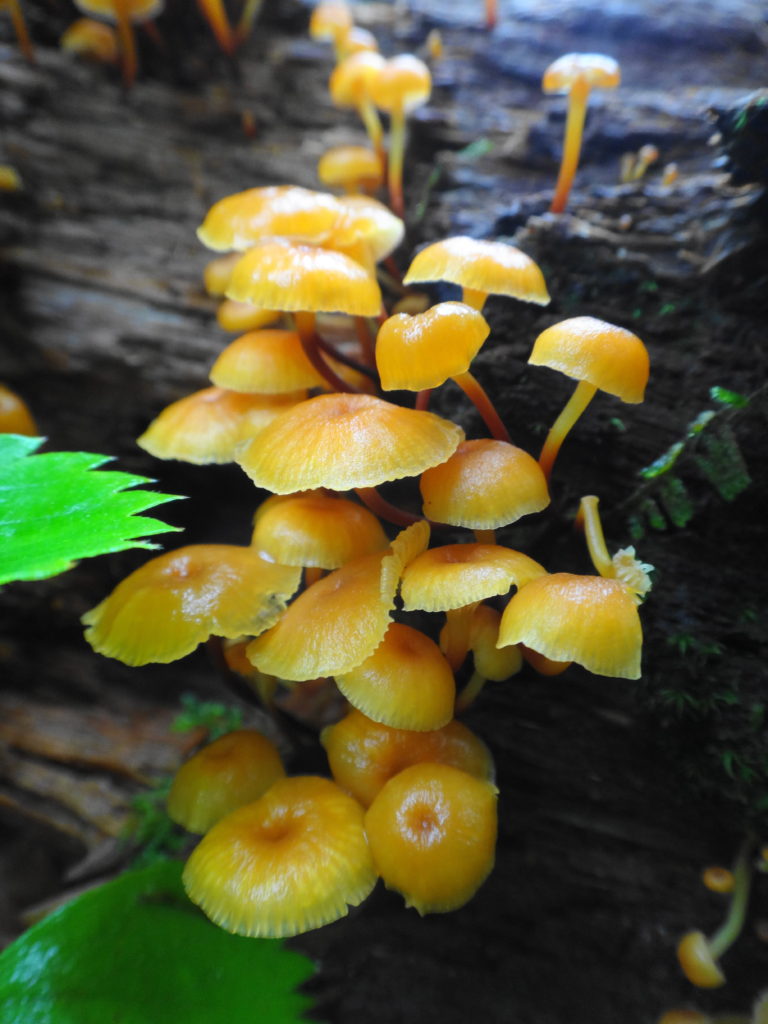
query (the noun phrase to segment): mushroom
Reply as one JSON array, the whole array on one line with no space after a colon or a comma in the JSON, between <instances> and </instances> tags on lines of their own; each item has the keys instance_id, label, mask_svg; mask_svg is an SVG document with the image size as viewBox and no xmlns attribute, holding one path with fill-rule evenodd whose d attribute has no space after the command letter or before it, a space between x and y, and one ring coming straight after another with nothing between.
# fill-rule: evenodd
<instances>
[{"instance_id":1,"label":"mushroom","mask_svg":"<svg viewBox=\"0 0 768 1024\"><path fill-rule=\"evenodd\" d=\"M520 671L523 659L520 645L513 645L497 648L501 614L494 608L486 604L478 604L474 610L469 628L469 647L473 654L474 667L472 674L457 698L456 705L456 713L464 711L476 698L487 681L503 682Z\"/></svg>"},{"instance_id":2,"label":"mushroom","mask_svg":"<svg viewBox=\"0 0 768 1024\"><path fill-rule=\"evenodd\" d=\"M310 362L297 332L280 329L261 329L248 332L232 342L219 354L210 371L210 379L218 387L246 393L279 394L302 391L306 399L306 388L327 388L327 383ZM334 369L340 369L337 363Z\"/></svg>"},{"instance_id":3,"label":"mushroom","mask_svg":"<svg viewBox=\"0 0 768 1024\"><path fill-rule=\"evenodd\" d=\"M62 50L97 62L111 64L117 61L119 54L119 47L116 33L110 26L90 18L85 18L76 19L66 30L61 37L60 46Z\"/></svg>"},{"instance_id":4,"label":"mushroom","mask_svg":"<svg viewBox=\"0 0 768 1024\"><path fill-rule=\"evenodd\" d=\"M188 860L182 878L188 895L214 923L236 934L257 937L280 938L299 934L345 917L349 906L357 906L369 895L377 879L363 828L363 810L356 801L330 780L307 775L278 780L260 799L227 815L205 835Z\"/></svg>"},{"instance_id":5,"label":"mushroom","mask_svg":"<svg viewBox=\"0 0 768 1024\"><path fill-rule=\"evenodd\" d=\"M282 318L282 312L260 308L249 303L239 302L229 299L224 299L217 309L216 318L218 325L225 331L229 333L240 333L265 327L275 323Z\"/></svg>"},{"instance_id":6,"label":"mushroom","mask_svg":"<svg viewBox=\"0 0 768 1024\"><path fill-rule=\"evenodd\" d=\"M494 865L497 827L497 789L490 781L477 778L448 764L420 763L404 769L385 784L365 813L365 828L376 869L387 887L399 891L405 898L406 906L415 908L421 914L454 911L469 901L489 875Z\"/></svg>"},{"instance_id":7,"label":"mushroom","mask_svg":"<svg viewBox=\"0 0 768 1024\"><path fill-rule=\"evenodd\" d=\"M475 239L467 236L454 236L427 246L416 255L403 279L404 284L423 282L446 281L462 286L462 302L481 312L488 294L498 294L546 306L550 299L542 273L538 265L518 248L501 242Z\"/></svg>"},{"instance_id":8,"label":"mushroom","mask_svg":"<svg viewBox=\"0 0 768 1024\"><path fill-rule=\"evenodd\" d=\"M85 637L95 651L134 666L153 662L168 663L185 656L212 635L233 639L244 635L255 636L272 626L299 585L301 569L268 563L251 548L232 545L201 544L186 546L151 559L121 582L105 600L81 617L86 627Z\"/></svg>"},{"instance_id":9,"label":"mushroom","mask_svg":"<svg viewBox=\"0 0 768 1024\"><path fill-rule=\"evenodd\" d=\"M190 832L204 834L226 814L261 797L285 772L279 753L273 743L256 730L243 729L230 732L205 746L184 763L174 776L167 800L167 810L170 818Z\"/></svg>"},{"instance_id":10,"label":"mushroom","mask_svg":"<svg viewBox=\"0 0 768 1024\"><path fill-rule=\"evenodd\" d=\"M649 357L643 342L634 334L623 328L592 317L582 316L561 321L548 328L538 336L528 361L533 365L548 366L577 380L578 384L571 398L550 429L539 457L540 466L548 480L560 448L566 436L598 390L603 390L628 403L642 403L649 374Z\"/></svg>"},{"instance_id":11,"label":"mushroom","mask_svg":"<svg viewBox=\"0 0 768 1024\"><path fill-rule=\"evenodd\" d=\"M387 781L405 768L417 763L432 762L452 765L478 778L493 781L494 773L493 759L486 745L462 723L452 720L438 730L416 731L394 728L374 721L354 707L343 719L323 730L320 737L335 781L367 808Z\"/></svg>"},{"instance_id":12,"label":"mushroom","mask_svg":"<svg viewBox=\"0 0 768 1024\"><path fill-rule=\"evenodd\" d=\"M335 146L325 152L318 162L318 177L322 183L332 188L339 188L350 194L355 194L360 192L373 193L379 188L383 180L381 161L373 150L365 146L354 145Z\"/></svg>"},{"instance_id":13,"label":"mushroom","mask_svg":"<svg viewBox=\"0 0 768 1024\"><path fill-rule=\"evenodd\" d=\"M372 83L386 64L385 59L376 51L362 51L353 54L340 61L329 78L329 89L333 105L342 108L352 108L356 110L364 126L370 142L382 168L386 165L386 155L383 142L383 131L380 119L371 96Z\"/></svg>"},{"instance_id":14,"label":"mushroom","mask_svg":"<svg viewBox=\"0 0 768 1024\"><path fill-rule=\"evenodd\" d=\"M313 10L310 17L309 32L311 38L320 41L329 41L333 43L337 60L342 57L344 41L353 27L353 20L351 11L348 4L342 0L323 0Z\"/></svg>"},{"instance_id":15,"label":"mushroom","mask_svg":"<svg viewBox=\"0 0 768 1024\"><path fill-rule=\"evenodd\" d=\"M163 11L164 0L75 0L75 4L82 13L116 24L122 55L122 77L124 88L130 88L136 75L137 63L136 47L133 24L148 21Z\"/></svg>"},{"instance_id":16,"label":"mushroom","mask_svg":"<svg viewBox=\"0 0 768 1024\"><path fill-rule=\"evenodd\" d=\"M38 436L39 432L35 421L29 408L22 398L4 384L0 383L0 433L10 433L31 436Z\"/></svg>"},{"instance_id":17,"label":"mushroom","mask_svg":"<svg viewBox=\"0 0 768 1024\"><path fill-rule=\"evenodd\" d=\"M616 88L620 82L620 71L618 63L612 58L601 54L587 53L569 53L560 57L545 70L542 83L544 93L568 93L568 103L565 135L560 170L554 195L550 207L550 212L559 213L565 209L578 164L589 93L594 88Z\"/></svg>"}]
</instances>

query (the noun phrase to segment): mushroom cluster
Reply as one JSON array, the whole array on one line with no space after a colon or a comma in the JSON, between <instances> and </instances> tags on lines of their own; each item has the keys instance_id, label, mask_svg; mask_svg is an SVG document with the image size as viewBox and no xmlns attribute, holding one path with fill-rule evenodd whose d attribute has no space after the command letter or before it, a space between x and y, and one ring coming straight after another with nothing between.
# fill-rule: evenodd
<instances>
[{"instance_id":1,"label":"mushroom cluster","mask_svg":"<svg viewBox=\"0 0 768 1024\"><path fill-rule=\"evenodd\" d=\"M163 410L137 441L153 456L202 464L234 461L268 497L256 509L250 546L193 544L150 560L83 618L94 650L134 665L178 659L212 636L229 644L228 664L250 682L269 708L280 694L327 686L344 708L320 733L332 778L287 775L265 738L237 732L200 752L180 773L171 792L170 814L189 830L205 833L184 870L188 894L217 924L244 935L289 936L337 919L365 899L379 877L421 914L454 910L471 898L492 870L497 826L492 757L482 741L456 718L477 699L486 681L501 683L527 664L548 675L575 663L601 676L639 678L642 636L637 608L649 577L630 549L611 557L605 547L595 498L584 498L580 516L596 575L551 571L524 552L499 542L495 531L547 511L550 476L562 439L598 389L633 403L642 399L649 363L641 340L623 328L583 316L553 324L535 340L530 360L577 379L577 397L553 427L538 460L519 446L470 367L491 330L481 311L489 293L545 306L550 299L541 269L526 253L504 242L451 236L419 251L402 279L404 290L413 282L449 281L462 288L462 301L440 302L416 313L396 312L378 265L392 256L404 237L398 158L390 148L388 168L393 210L366 194L333 194L287 185L252 188L220 199L206 214L197 236L218 255L206 270L206 287L237 307L245 331L218 354L210 372L210 385ZM429 93L411 59L391 59L386 76L344 95L364 115L368 99L391 115L393 146L402 133L397 120ZM354 61L370 70L372 49L352 47L345 5L336 2L316 11L312 32L335 42L340 70ZM452 379L475 405L490 436L467 439L458 423L428 410L430 393ZM378 490L390 481L411 481L412 507L395 507ZM406 69L404 93L394 85L393 66Z\"/></svg>"}]
</instances>

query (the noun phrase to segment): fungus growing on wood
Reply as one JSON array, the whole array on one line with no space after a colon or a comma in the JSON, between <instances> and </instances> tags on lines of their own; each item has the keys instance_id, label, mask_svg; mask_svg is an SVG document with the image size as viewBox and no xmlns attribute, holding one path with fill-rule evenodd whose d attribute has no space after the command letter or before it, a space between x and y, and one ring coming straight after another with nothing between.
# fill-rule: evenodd
<instances>
[{"instance_id":1,"label":"fungus growing on wood","mask_svg":"<svg viewBox=\"0 0 768 1024\"><path fill-rule=\"evenodd\" d=\"M383 182L383 172L380 160L374 151L364 146L352 145L334 147L326 151L318 162L318 178L324 184L332 188L339 188L350 195L361 192L374 193Z\"/></svg>"},{"instance_id":2,"label":"fungus growing on wood","mask_svg":"<svg viewBox=\"0 0 768 1024\"><path fill-rule=\"evenodd\" d=\"M263 394L283 394L307 389L327 386L326 382L310 362L297 332L280 329L261 329L246 333L229 344L216 359L210 371L210 379L218 387L240 392L255 392Z\"/></svg>"},{"instance_id":3,"label":"fungus growing on wood","mask_svg":"<svg viewBox=\"0 0 768 1024\"><path fill-rule=\"evenodd\" d=\"M203 834L227 814L261 797L285 772L279 753L273 743L256 730L244 729L230 732L202 748L181 766L173 778L166 805L169 817L189 832Z\"/></svg>"},{"instance_id":4,"label":"fungus growing on wood","mask_svg":"<svg viewBox=\"0 0 768 1024\"><path fill-rule=\"evenodd\" d=\"M387 175L390 202L393 210L398 216L403 217L404 207L402 184L405 143L405 126L407 116L430 99L432 85L431 73L427 65L418 58L410 54L402 54L387 60L370 82L370 95L376 106L390 115L390 130Z\"/></svg>"},{"instance_id":5,"label":"fungus growing on wood","mask_svg":"<svg viewBox=\"0 0 768 1024\"><path fill-rule=\"evenodd\" d=\"M560 448L566 436L598 390L603 390L628 403L642 403L649 374L649 357L643 341L626 329L592 317L582 316L561 321L548 328L538 336L528 361L533 365L548 366L578 381L575 391L549 431L539 458L541 467L548 480Z\"/></svg>"},{"instance_id":6,"label":"fungus growing on wood","mask_svg":"<svg viewBox=\"0 0 768 1024\"><path fill-rule=\"evenodd\" d=\"M639 678L642 635L635 594L619 580L593 576L556 573L535 579L520 588L510 601L503 613L497 646L520 643L554 661L576 662L597 675L635 679Z\"/></svg>"},{"instance_id":7,"label":"fungus growing on wood","mask_svg":"<svg viewBox=\"0 0 768 1024\"><path fill-rule=\"evenodd\" d=\"M493 781L494 773L493 759L486 745L462 723L452 720L440 729L427 731L415 731L393 728L374 721L354 707L342 720L322 730L321 737L335 781L354 796L364 807L368 807L386 782L405 768L417 763L428 762L448 764L478 778Z\"/></svg>"},{"instance_id":8,"label":"fungus growing on wood","mask_svg":"<svg viewBox=\"0 0 768 1024\"><path fill-rule=\"evenodd\" d=\"M240 393L217 387L209 387L178 400L163 410L137 440L137 444L154 456L161 459L174 459L196 464L228 463L234 461L236 452L241 444L259 434L278 416L306 398L306 390L277 394L260 394Z\"/></svg>"},{"instance_id":9,"label":"fungus growing on wood","mask_svg":"<svg viewBox=\"0 0 768 1024\"><path fill-rule=\"evenodd\" d=\"M293 936L338 920L366 898L375 885L376 875L363 828L363 811L359 804L328 779L308 775L278 780L260 799L224 817L201 841L188 860L182 876L189 897L215 923L229 931L246 936L276 938Z\"/></svg>"},{"instance_id":10,"label":"fungus growing on wood","mask_svg":"<svg viewBox=\"0 0 768 1024\"><path fill-rule=\"evenodd\" d=\"M10 433L31 436L37 436L39 432L35 421L29 408L22 398L4 384L0 383L0 433Z\"/></svg>"},{"instance_id":11,"label":"fungus growing on wood","mask_svg":"<svg viewBox=\"0 0 768 1024\"><path fill-rule=\"evenodd\" d=\"M115 63L119 55L118 37L112 27L103 23L90 18L80 18L70 25L62 35L60 41L60 48L66 52L101 63Z\"/></svg>"},{"instance_id":12,"label":"fungus growing on wood","mask_svg":"<svg viewBox=\"0 0 768 1024\"><path fill-rule=\"evenodd\" d=\"M385 59L375 51L362 51L353 54L338 63L329 80L329 89L332 102L340 108L352 108L356 110L364 126L370 142L382 168L386 165L386 155L383 143L383 131L380 119L371 96L372 83L386 64Z\"/></svg>"},{"instance_id":13,"label":"fungus growing on wood","mask_svg":"<svg viewBox=\"0 0 768 1024\"><path fill-rule=\"evenodd\" d=\"M365 827L375 865L386 886L401 893L408 907L413 907L421 914L454 911L469 901L489 875L494 865L497 822L496 800L498 791L492 783L445 764L421 763L405 769L388 781L375 798L365 815Z\"/></svg>"},{"instance_id":14,"label":"fungus growing on wood","mask_svg":"<svg viewBox=\"0 0 768 1024\"><path fill-rule=\"evenodd\" d=\"M392 622L378 647L365 660L346 673L336 675L336 682L341 692L352 705L372 720L394 728L418 731L441 729L454 717L455 685L451 668L436 644L428 636L405 624Z\"/></svg>"},{"instance_id":15,"label":"fungus growing on wood","mask_svg":"<svg viewBox=\"0 0 768 1024\"><path fill-rule=\"evenodd\" d=\"M122 78L124 86L128 88L134 83L137 67L136 45L133 25L148 21L163 11L164 0L75 0L76 7L85 15L100 18L116 25L122 56Z\"/></svg>"},{"instance_id":16,"label":"fungus growing on wood","mask_svg":"<svg viewBox=\"0 0 768 1024\"><path fill-rule=\"evenodd\" d=\"M481 311L489 294L498 294L541 305L547 305L550 299L543 276L538 264L519 249L506 243L476 239L465 236L454 236L427 246L415 256L403 280L404 284L423 282L447 281L462 286L462 302Z\"/></svg>"},{"instance_id":17,"label":"fungus growing on wood","mask_svg":"<svg viewBox=\"0 0 768 1024\"><path fill-rule=\"evenodd\" d=\"M123 580L104 601L83 616L82 621L87 627L85 637L96 652L131 665L171 662L185 656L212 635L228 638L257 635L272 626L299 585L301 569L268 563L251 548L231 545L202 544L183 547L152 559Z\"/></svg>"},{"instance_id":18,"label":"fungus growing on wood","mask_svg":"<svg viewBox=\"0 0 768 1024\"><path fill-rule=\"evenodd\" d=\"M579 160L588 99L592 88L616 88L620 82L620 71L618 63L612 58L601 54L587 53L569 53L559 58L545 70L542 83L544 93L567 93L568 101L564 142L560 170L554 195L550 207L550 212L559 213L565 209Z\"/></svg>"}]
</instances>

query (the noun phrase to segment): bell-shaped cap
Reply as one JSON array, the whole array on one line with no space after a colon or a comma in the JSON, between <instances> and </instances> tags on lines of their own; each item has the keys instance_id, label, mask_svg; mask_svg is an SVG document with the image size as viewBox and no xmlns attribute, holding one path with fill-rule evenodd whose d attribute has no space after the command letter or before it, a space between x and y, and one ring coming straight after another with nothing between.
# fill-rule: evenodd
<instances>
[{"instance_id":1,"label":"bell-shaped cap","mask_svg":"<svg viewBox=\"0 0 768 1024\"><path fill-rule=\"evenodd\" d=\"M387 63L379 53L371 51L362 51L351 55L338 63L329 80L329 90L333 104L339 107L357 107L369 98L373 82Z\"/></svg>"},{"instance_id":2,"label":"bell-shaped cap","mask_svg":"<svg viewBox=\"0 0 768 1024\"><path fill-rule=\"evenodd\" d=\"M490 327L480 312L463 303L447 301L433 306L424 312L412 316L406 313L400 313L388 318L380 327L376 343L376 362L383 390L403 389L417 391L438 387L450 378L464 374L490 332Z\"/></svg>"},{"instance_id":3,"label":"bell-shaped cap","mask_svg":"<svg viewBox=\"0 0 768 1024\"><path fill-rule=\"evenodd\" d=\"M220 354L211 368L210 379L216 386L240 392L270 394L288 393L304 389L327 386L327 382L312 365L305 353L298 332L272 328L251 331L231 342Z\"/></svg>"},{"instance_id":4,"label":"bell-shaped cap","mask_svg":"<svg viewBox=\"0 0 768 1024\"><path fill-rule=\"evenodd\" d=\"M399 891L409 907L413 907L421 914L455 910L467 903L486 879L494 865L497 828L497 789L491 782L477 778L447 764L423 763L406 768L387 782L375 798L365 815L365 827L376 868L387 887Z\"/></svg>"},{"instance_id":5,"label":"bell-shaped cap","mask_svg":"<svg viewBox=\"0 0 768 1024\"><path fill-rule=\"evenodd\" d=\"M506 243L476 239L465 236L456 236L428 245L417 254L403 279L405 284L434 281L449 281L471 291L503 295L542 305L548 304L550 299L543 276L538 264L519 249Z\"/></svg>"},{"instance_id":6,"label":"bell-shaped cap","mask_svg":"<svg viewBox=\"0 0 768 1024\"><path fill-rule=\"evenodd\" d=\"M187 546L152 559L123 580L107 598L82 617L88 642L97 652L130 665L172 662L188 654L211 635L233 638L243 635L255 636L272 626L299 585L301 569L266 562L252 548L229 545L204 544Z\"/></svg>"},{"instance_id":7,"label":"bell-shaped cap","mask_svg":"<svg viewBox=\"0 0 768 1024\"><path fill-rule=\"evenodd\" d=\"M432 82L430 69L423 61L411 54L400 54L387 60L377 75L373 77L370 84L371 98L378 108L390 113L401 111L407 114L429 101L431 93Z\"/></svg>"},{"instance_id":8,"label":"bell-shaped cap","mask_svg":"<svg viewBox=\"0 0 768 1024\"><path fill-rule=\"evenodd\" d=\"M369 147L358 145L334 146L325 152L318 162L318 176L321 182L329 187L373 192L381 186L383 179L383 170L378 155Z\"/></svg>"},{"instance_id":9,"label":"bell-shaped cap","mask_svg":"<svg viewBox=\"0 0 768 1024\"><path fill-rule=\"evenodd\" d=\"M333 393L314 397L296 406L260 433L257 443L247 445L238 452L237 461L256 485L277 494L284 494L324 487L338 491L375 486L387 481L418 475L426 469L445 461L454 451L463 437L462 429L450 421L428 412L404 408L370 395Z\"/></svg>"},{"instance_id":10,"label":"bell-shaped cap","mask_svg":"<svg viewBox=\"0 0 768 1024\"><path fill-rule=\"evenodd\" d=\"M365 660L382 641L390 622L398 584L404 565L427 546L430 528L422 521L402 531L385 553L367 555L354 560L308 587L290 606L274 627L252 641L247 648L247 656L260 671L287 680L304 680L347 672Z\"/></svg>"},{"instance_id":11,"label":"bell-shaped cap","mask_svg":"<svg viewBox=\"0 0 768 1024\"><path fill-rule=\"evenodd\" d=\"M225 815L261 797L285 773L281 758L274 744L258 731L250 729L242 729L227 733L201 749L182 765L173 779L167 800L167 810L170 818L189 832L203 834Z\"/></svg>"},{"instance_id":12,"label":"bell-shaped cap","mask_svg":"<svg viewBox=\"0 0 768 1024\"><path fill-rule=\"evenodd\" d=\"M278 416L306 398L306 389L277 395L265 395L241 393L217 387L209 387L178 400L164 409L137 440L138 445L157 458L178 460L198 464L227 463L234 461L236 452L241 444L258 435Z\"/></svg>"},{"instance_id":13,"label":"bell-shaped cap","mask_svg":"<svg viewBox=\"0 0 768 1024\"><path fill-rule=\"evenodd\" d=\"M426 761L452 765L478 778L493 781L494 773L493 759L485 743L464 725L454 719L440 729L427 731L416 731L394 728L374 721L353 708L342 720L322 730L321 737L335 781L354 796L364 807L368 807L387 781L409 766Z\"/></svg>"},{"instance_id":14,"label":"bell-shaped cap","mask_svg":"<svg viewBox=\"0 0 768 1024\"><path fill-rule=\"evenodd\" d=\"M549 505L550 499L546 479L537 461L525 451L507 442L491 439L464 440L447 461L424 472L420 479L424 515L433 521L477 530L498 528L515 522L523 516L541 511Z\"/></svg>"},{"instance_id":15,"label":"bell-shaped cap","mask_svg":"<svg viewBox=\"0 0 768 1024\"><path fill-rule=\"evenodd\" d=\"M498 646L521 643L554 661L578 663L594 674L635 679L640 677L642 631L635 598L629 588L617 579L565 573L556 573L533 580L514 595L503 613Z\"/></svg>"},{"instance_id":16,"label":"bell-shaped cap","mask_svg":"<svg viewBox=\"0 0 768 1024\"><path fill-rule=\"evenodd\" d=\"M448 611L508 592L512 586L524 587L539 576L546 575L546 571L540 564L521 552L494 544L467 543L447 545L430 549L417 557L404 570L401 589L404 610Z\"/></svg>"},{"instance_id":17,"label":"bell-shaped cap","mask_svg":"<svg viewBox=\"0 0 768 1024\"><path fill-rule=\"evenodd\" d=\"M279 321L283 315L280 311L265 309L254 306L249 303L237 302L230 299L223 299L217 308L216 319L219 326L223 330L229 333L240 333L266 327Z\"/></svg>"},{"instance_id":18,"label":"bell-shaped cap","mask_svg":"<svg viewBox=\"0 0 768 1024\"><path fill-rule=\"evenodd\" d=\"M329 780L309 775L278 780L260 799L226 816L203 838L186 863L182 880L189 896L213 922L231 932L252 937L281 938L299 934L345 917L349 906L358 906L375 886L376 876L363 828L363 810L357 802Z\"/></svg>"},{"instance_id":19,"label":"bell-shaped cap","mask_svg":"<svg viewBox=\"0 0 768 1024\"><path fill-rule=\"evenodd\" d=\"M620 83L620 69L616 59L602 54L573 52L563 55L547 67L543 75L542 88L545 93L568 93L576 83L584 83L590 88L616 88Z\"/></svg>"},{"instance_id":20,"label":"bell-shaped cap","mask_svg":"<svg viewBox=\"0 0 768 1024\"><path fill-rule=\"evenodd\" d=\"M335 675L338 688L352 705L374 721L396 728L418 731L439 729L447 724L453 716L455 697L455 682L450 666L434 641L419 631L402 623L392 622L382 641L369 657L347 673Z\"/></svg>"},{"instance_id":21,"label":"bell-shaped cap","mask_svg":"<svg viewBox=\"0 0 768 1024\"><path fill-rule=\"evenodd\" d=\"M309 244L321 244L338 215L337 199L332 195L292 185L281 185L255 188L224 197L212 206L197 231L198 238L207 248L221 252L247 249L263 238L279 237Z\"/></svg>"},{"instance_id":22,"label":"bell-shaped cap","mask_svg":"<svg viewBox=\"0 0 768 1024\"><path fill-rule=\"evenodd\" d=\"M287 311L324 312L341 312L357 316L375 316L380 312L382 302L380 290L375 278L359 263L342 252L289 242L282 239L271 239L253 245L235 266L227 292L228 298L258 306Z\"/></svg>"},{"instance_id":23,"label":"bell-shaped cap","mask_svg":"<svg viewBox=\"0 0 768 1024\"><path fill-rule=\"evenodd\" d=\"M584 316L561 321L548 328L537 337L528 362L534 365L547 366L579 381L586 381L599 389L630 403L642 402L649 375L649 359L646 347L636 335L622 327L592 317Z\"/></svg>"},{"instance_id":24,"label":"bell-shaped cap","mask_svg":"<svg viewBox=\"0 0 768 1024\"><path fill-rule=\"evenodd\" d=\"M356 558L384 550L390 543L378 519L367 508L348 499L330 495L317 491L287 495L274 495L261 504L256 512L251 543L255 549L284 565L308 566L331 570L339 568Z\"/></svg>"}]
</instances>

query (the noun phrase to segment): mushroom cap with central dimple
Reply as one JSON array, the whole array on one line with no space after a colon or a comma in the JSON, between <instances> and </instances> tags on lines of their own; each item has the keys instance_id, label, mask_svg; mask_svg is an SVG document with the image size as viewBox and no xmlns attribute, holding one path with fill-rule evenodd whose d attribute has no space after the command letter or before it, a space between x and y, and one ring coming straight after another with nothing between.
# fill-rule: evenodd
<instances>
[{"instance_id":1,"label":"mushroom cap with central dimple","mask_svg":"<svg viewBox=\"0 0 768 1024\"><path fill-rule=\"evenodd\" d=\"M616 88L620 83L620 70L617 60L604 54L575 52L563 55L546 68L542 82L542 88L545 93L561 93L568 92L575 82L582 82L591 88Z\"/></svg>"},{"instance_id":2,"label":"mushroom cap with central dimple","mask_svg":"<svg viewBox=\"0 0 768 1024\"><path fill-rule=\"evenodd\" d=\"M642 403L649 375L649 357L646 347L638 337L624 328L590 316L582 316L561 321L544 330L536 339L528 362L534 365L547 366L577 380L586 382L629 403Z\"/></svg>"},{"instance_id":3,"label":"mushroom cap with central dimple","mask_svg":"<svg viewBox=\"0 0 768 1024\"><path fill-rule=\"evenodd\" d=\"M285 415L279 417L238 453L237 461L256 485L279 495L323 487L338 491L375 486L387 481L418 475L425 469L443 462L453 453L463 437L461 427L432 413L403 408L370 395L334 393L315 397L296 406Z\"/></svg>"},{"instance_id":4,"label":"mushroom cap with central dimple","mask_svg":"<svg viewBox=\"0 0 768 1024\"><path fill-rule=\"evenodd\" d=\"M504 295L542 305L548 304L550 299L543 276L538 264L519 249L506 243L476 239L466 236L454 236L427 246L416 255L403 280L404 284L435 281L447 281L473 291Z\"/></svg>"}]
</instances>

